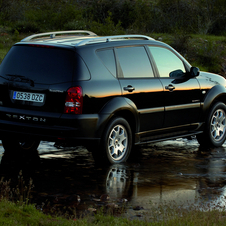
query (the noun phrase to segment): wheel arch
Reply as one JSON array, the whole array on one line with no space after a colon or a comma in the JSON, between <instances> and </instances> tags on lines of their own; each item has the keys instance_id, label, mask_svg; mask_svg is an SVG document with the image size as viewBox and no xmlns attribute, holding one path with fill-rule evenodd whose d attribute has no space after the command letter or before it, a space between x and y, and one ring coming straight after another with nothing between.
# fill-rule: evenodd
<instances>
[{"instance_id":1,"label":"wheel arch","mask_svg":"<svg viewBox=\"0 0 226 226\"><path fill-rule=\"evenodd\" d=\"M208 115L208 113L212 106L217 102L221 102L225 104L226 106L226 89L225 87L221 85L216 85L218 86L214 86L207 94L203 102L202 111L203 109L203 115L205 119Z\"/></svg>"},{"instance_id":2,"label":"wheel arch","mask_svg":"<svg viewBox=\"0 0 226 226\"><path fill-rule=\"evenodd\" d=\"M97 133L99 137L101 137L109 121L115 117L121 117L128 121L132 131L133 141L134 139L134 135L138 130L139 132L139 117L136 105L130 100L128 98L120 97L116 97L110 101L103 107L99 113L99 120L97 128L99 128Z\"/></svg>"}]
</instances>

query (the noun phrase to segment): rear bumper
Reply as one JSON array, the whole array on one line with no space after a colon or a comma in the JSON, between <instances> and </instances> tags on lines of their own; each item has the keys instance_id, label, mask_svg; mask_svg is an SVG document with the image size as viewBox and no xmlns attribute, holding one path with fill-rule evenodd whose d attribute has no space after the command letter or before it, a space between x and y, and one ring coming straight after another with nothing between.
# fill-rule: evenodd
<instances>
[{"instance_id":1,"label":"rear bumper","mask_svg":"<svg viewBox=\"0 0 226 226\"><path fill-rule=\"evenodd\" d=\"M55 123L48 124L44 122L40 123L40 122L35 123L33 122L27 122L16 120L0 120L0 139L12 137L20 139L30 139L34 138L36 139L48 141L61 142L69 146L83 145L87 147L94 144L98 145L100 141L100 137L98 137L99 132L98 131L98 122L99 120L98 115L82 115L76 116L66 115L63 117L59 118L55 120L54 119Z\"/></svg>"}]
</instances>

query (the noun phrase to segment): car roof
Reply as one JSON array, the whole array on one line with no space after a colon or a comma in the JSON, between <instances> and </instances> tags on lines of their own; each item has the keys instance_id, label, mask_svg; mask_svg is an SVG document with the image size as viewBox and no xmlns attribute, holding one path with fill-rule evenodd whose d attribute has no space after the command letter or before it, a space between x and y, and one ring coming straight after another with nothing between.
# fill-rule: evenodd
<instances>
[{"instance_id":1,"label":"car roof","mask_svg":"<svg viewBox=\"0 0 226 226\"><path fill-rule=\"evenodd\" d=\"M115 41L121 41L142 40L154 40L154 39L148 36L142 35L134 35L136 34L129 35L125 35L103 36L99 36L96 34L90 31L82 30L77 30L73 31L61 31L51 32L36 34L29 36L23 39L20 43L33 43L59 45L64 45L76 47L77 46L81 46L93 44L98 43L107 43Z\"/></svg>"}]
</instances>

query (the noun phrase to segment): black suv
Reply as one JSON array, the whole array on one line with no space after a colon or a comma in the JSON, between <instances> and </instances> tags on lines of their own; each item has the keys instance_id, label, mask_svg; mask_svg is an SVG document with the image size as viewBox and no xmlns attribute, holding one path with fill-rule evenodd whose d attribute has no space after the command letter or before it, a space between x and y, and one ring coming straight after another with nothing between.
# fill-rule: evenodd
<instances>
[{"instance_id":1,"label":"black suv","mask_svg":"<svg viewBox=\"0 0 226 226\"><path fill-rule=\"evenodd\" d=\"M0 135L5 152L11 154L36 151L41 140L54 141L59 145L70 146L84 145L93 155L96 160L113 163L120 163L127 160L134 145L196 135L199 144L211 146L221 146L225 140L226 134L226 80L219 75L202 72L197 68L190 65L181 55L168 45L143 35L129 35L107 36L101 37L89 31L64 31L38 34L30 36L15 44L8 53L0 66Z\"/></svg>"}]
</instances>

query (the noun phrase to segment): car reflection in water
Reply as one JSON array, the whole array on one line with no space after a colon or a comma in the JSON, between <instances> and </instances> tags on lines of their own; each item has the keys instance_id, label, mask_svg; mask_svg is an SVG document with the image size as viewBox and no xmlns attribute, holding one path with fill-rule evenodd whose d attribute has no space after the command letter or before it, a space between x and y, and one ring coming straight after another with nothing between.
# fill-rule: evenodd
<instances>
[{"instance_id":1,"label":"car reflection in water","mask_svg":"<svg viewBox=\"0 0 226 226\"><path fill-rule=\"evenodd\" d=\"M124 165L114 165L109 167L108 172L106 179L106 193L110 195L112 199L121 199L121 198L130 196L129 191L131 187L131 178L129 177L130 173Z\"/></svg>"},{"instance_id":2,"label":"car reflection in water","mask_svg":"<svg viewBox=\"0 0 226 226\"><path fill-rule=\"evenodd\" d=\"M20 164L15 165L11 157L4 156L1 161L0 175L7 179L17 178L18 172L22 169L24 174L28 177L32 177L34 182L34 203L40 203L47 200L54 199L53 205L63 206L72 205L69 201L72 197L79 196L82 200L75 206L81 210L85 210L90 206L104 205L110 202L119 204L123 202L130 206L140 206L145 210L149 210L152 204L170 202L179 203L194 203L198 200L202 203L214 205L225 206L225 201L226 189L225 185L226 171L226 147L212 149L209 154L208 150L202 149L195 140L180 139L175 141L167 141L144 146L135 154L136 158L132 159L127 164L113 165L106 167L101 167L96 165L90 153L85 149L81 147L77 148L56 148L52 143L42 142L38 150L40 158L36 156L37 164L23 157L20 161L15 161ZM104 201L98 198L106 193L110 198ZM0 154L2 155L4 150L0 147Z\"/></svg>"}]
</instances>

